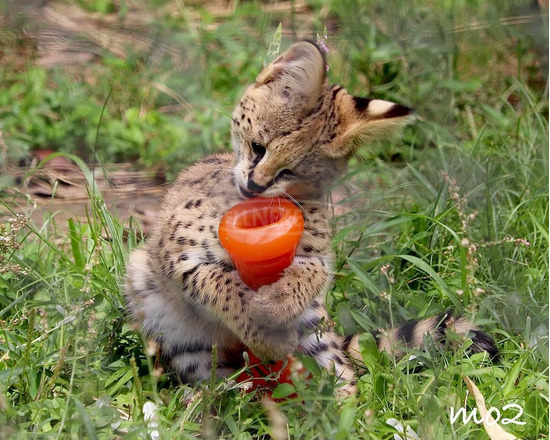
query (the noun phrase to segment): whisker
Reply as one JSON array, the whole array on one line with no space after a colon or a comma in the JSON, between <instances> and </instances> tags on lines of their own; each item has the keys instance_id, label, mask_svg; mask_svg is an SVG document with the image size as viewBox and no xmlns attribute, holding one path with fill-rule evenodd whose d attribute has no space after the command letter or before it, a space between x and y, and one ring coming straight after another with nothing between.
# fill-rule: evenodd
<instances>
[{"instance_id":1,"label":"whisker","mask_svg":"<svg viewBox=\"0 0 550 440\"><path fill-rule=\"evenodd\" d=\"M307 211L298 200L291 195L285 191L284 190L284 195L294 203L301 211L305 220L309 214Z\"/></svg>"}]
</instances>

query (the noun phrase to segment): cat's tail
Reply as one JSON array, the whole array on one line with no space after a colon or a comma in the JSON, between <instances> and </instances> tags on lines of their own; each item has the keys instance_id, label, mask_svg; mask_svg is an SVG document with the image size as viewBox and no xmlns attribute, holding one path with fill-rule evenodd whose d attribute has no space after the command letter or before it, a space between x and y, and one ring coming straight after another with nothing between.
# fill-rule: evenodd
<instances>
[{"instance_id":1,"label":"cat's tail","mask_svg":"<svg viewBox=\"0 0 550 440\"><path fill-rule=\"evenodd\" d=\"M492 337L463 317L453 317L452 313L449 312L423 319L409 321L398 327L386 330L382 330L374 334L380 350L399 357L403 355L406 348L421 348L427 335L437 344L444 346L448 338L450 347L457 340L469 338L473 341L466 351L472 353L486 352L492 361L499 361L499 351ZM359 344L359 335L354 335L344 339L344 347L353 363L361 369L363 362ZM458 337L454 339L448 337L451 332Z\"/></svg>"}]
</instances>

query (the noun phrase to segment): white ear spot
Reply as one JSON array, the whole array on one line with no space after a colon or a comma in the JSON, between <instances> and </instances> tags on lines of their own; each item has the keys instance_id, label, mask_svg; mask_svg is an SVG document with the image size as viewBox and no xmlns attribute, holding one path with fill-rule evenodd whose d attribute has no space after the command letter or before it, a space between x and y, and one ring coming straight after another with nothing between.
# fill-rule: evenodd
<instances>
[{"instance_id":1,"label":"white ear spot","mask_svg":"<svg viewBox=\"0 0 550 440\"><path fill-rule=\"evenodd\" d=\"M368 107L368 111L369 115L374 116L378 116L386 114L393 106L394 108L395 103L383 100L374 99L369 103Z\"/></svg>"}]
</instances>

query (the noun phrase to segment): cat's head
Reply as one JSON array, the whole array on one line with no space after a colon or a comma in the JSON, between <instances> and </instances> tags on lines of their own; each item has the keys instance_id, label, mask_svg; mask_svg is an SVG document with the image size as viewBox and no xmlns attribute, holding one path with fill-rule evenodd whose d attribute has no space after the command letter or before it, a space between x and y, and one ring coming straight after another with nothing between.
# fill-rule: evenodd
<instances>
[{"instance_id":1,"label":"cat's head","mask_svg":"<svg viewBox=\"0 0 550 440\"><path fill-rule=\"evenodd\" d=\"M326 62L320 49L313 43L305 41L294 44L274 61L261 71L254 84L248 87L235 109L232 119L232 140L237 159L234 172L237 186L242 195L248 197L256 195L272 197L288 194L298 199L319 197L325 187L344 171L347 160L358 144L358 140L366 141L383 137L408 123L411 119L411 111L407 107L387 101L352 96L341 86L328 86L326 78Z\"/></svg>"}]
</instances>

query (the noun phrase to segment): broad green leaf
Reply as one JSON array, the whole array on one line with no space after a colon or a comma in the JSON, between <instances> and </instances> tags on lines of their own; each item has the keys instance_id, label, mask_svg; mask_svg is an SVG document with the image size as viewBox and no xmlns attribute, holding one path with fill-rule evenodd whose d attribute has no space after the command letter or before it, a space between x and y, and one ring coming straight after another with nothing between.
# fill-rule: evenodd
<instances>
[{"instance_id":1,"label":"broad green leaf","mask_svg":"<svg viewBox=\"0 0 550 440\"><path fill-rule=\"evenodd\" d=\"M98 439L95 427L90 417L86 411L83 405L77 398L73 397L74 402L78 412L81 420L85 428L87 434L87 438L92 440L96 440Z\"/></svg>"},{"instance_id":2,"label":"broad green leaf","mask_svg":"<svg viewBox=\"0 0 550 440\"><path fill-rule=\"evenodd\" d=\"M356 405L351 406L351 405L343 409L340 419L339 428L339 434L345 434L349 433L353 426L357 409Z\"/></svg>"},{"instance_id":3,"label":"broad green leaf","mask_svg":"<svg viewBox=\"0 0 550 440\"><path fill-rule=\"evenodd\" d=\"M68 218L68 223L70 236L71 248L76 266L82 269L85 265L85 261L82 255L80 248L80 238L77 233L75 222L72 218Z\"/></svg>"},{"instance_id":4,"label":"broad green leaf","mask_svg":"<svg viewBox=\"0 0 550 440\"><path fill-rule=\"evenodd\" d=\"M505 383L502 392L502 396L507 396L514 388L516 382L518 378L520 372L525 362L525 358L522 358L515 362L513 366L506 375Z\"/></svg>"},{"instance_id":5,"label":"broad green leaf","mask_svg":"<svg viewBox=\"0 0 550 440\"><path fill-rule=\"evenodd\" d=\"M276 399L281 399L287 397L292 394L295 393L296 390L294 386L288 383L282 383L276 387L272 394L272 397Z\"/></svg>"},{"instance_id":6,"label":"broad green leaf","mask_svg":"<svg viewBox=\"0 0 550 440\"><path fill-rule=\"evenodd\" d=\"M322 371L316 360L312 357L311 356L303 355L304 356L300 356L300 360L306 369L314 376L320 376L322 373Z\"/></svg>"},{"instance_id":7,"label":"broad green leaf","mask_svg":"<svg viewBox=\"0 0 550 440\"><path fill-rule=\"evenodd\" d=\"M397 255L397 257L408 261L419 269L428 274L436 283L440 288L450 299L458 310L460 310L460 303L456 295L451 290L441 277L437 274L435 270L424 261L417 257L409 255Z\"/></svg>"},{"instance_id":8,"label":"broad green leaf","mask_svg":"<svg viewBox=\"0 0 550 440\"><path fill-rule=\"evenodd\" d=\"M347 262L352 270L370 292L376 295L380 295L380 289L377 285L371 278L363 269L360 265L353 260L347 257Z\"/></svg>"}]
</instances>

